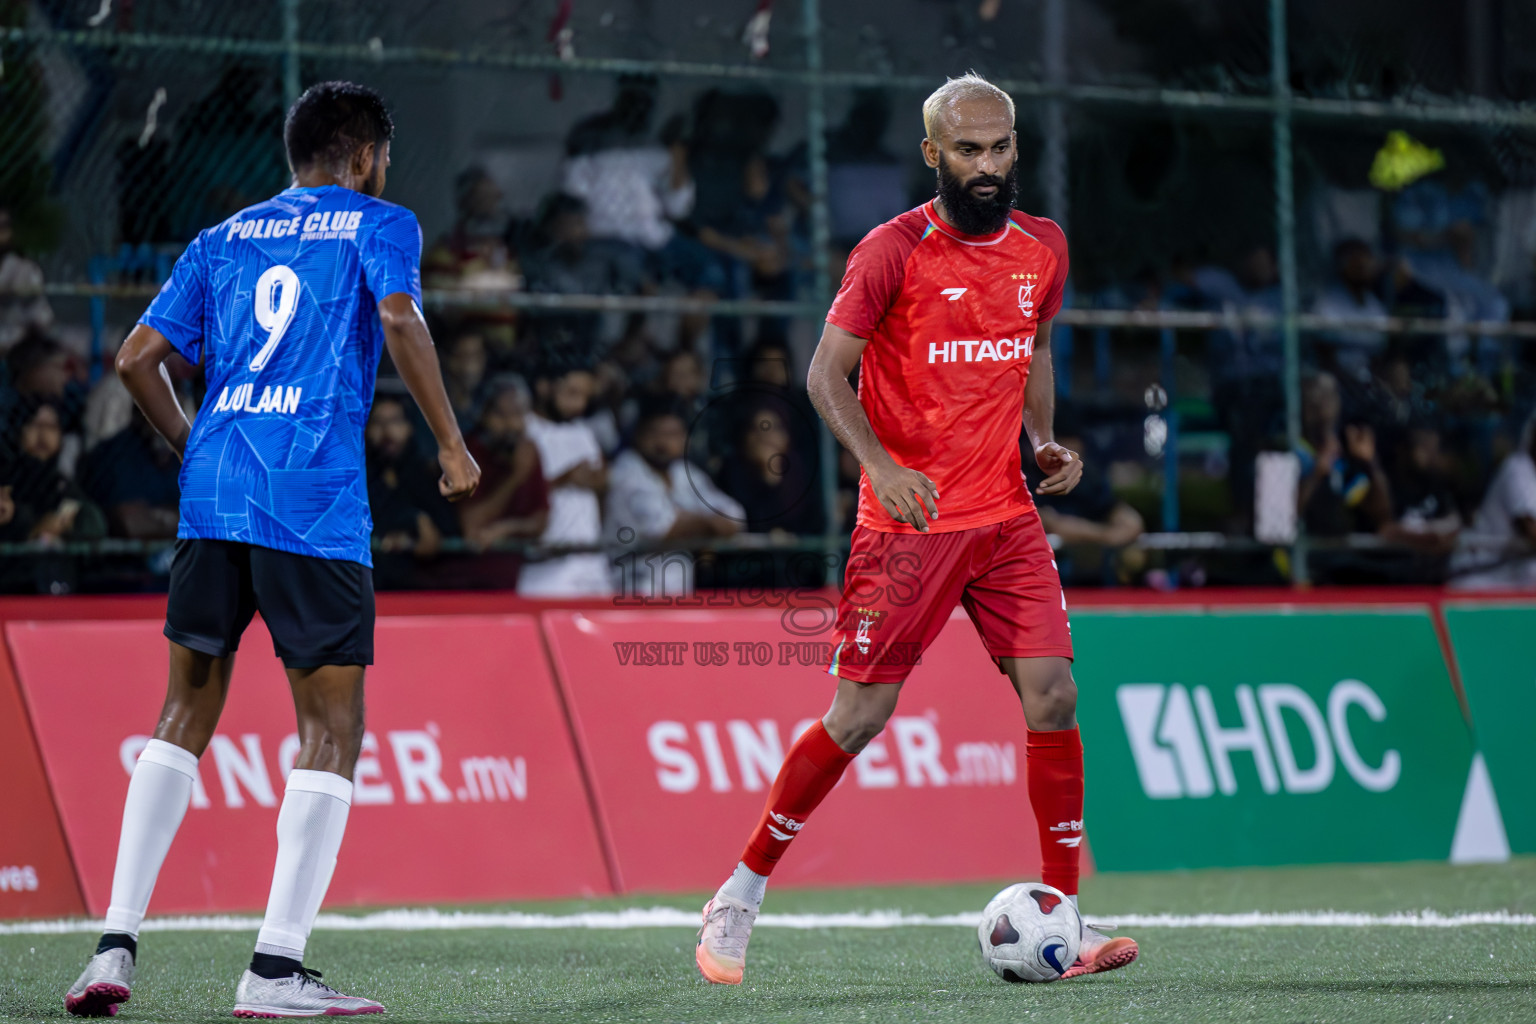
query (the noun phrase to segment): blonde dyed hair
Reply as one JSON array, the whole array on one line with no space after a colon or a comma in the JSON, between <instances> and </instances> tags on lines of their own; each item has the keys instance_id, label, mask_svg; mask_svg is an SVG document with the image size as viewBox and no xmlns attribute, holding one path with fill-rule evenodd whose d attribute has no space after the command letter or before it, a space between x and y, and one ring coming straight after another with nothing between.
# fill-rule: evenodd
<instances>
[{"instance_id":1,"label":"blonde dyed hair","mask_svg":"<svg viewBox=\"0 0 1536 1024\"><path fill-rule=\"evenodd\" d=\"M1006 105L1011 125L1015 117L1015 105L1010 96L1003 90L972 71L962 76L949 79L925 100L922 109L924 126L928 139L938 142L937 133L944 110L960 102L974 99L995 99Z\"/></svg>"}]
</instances>

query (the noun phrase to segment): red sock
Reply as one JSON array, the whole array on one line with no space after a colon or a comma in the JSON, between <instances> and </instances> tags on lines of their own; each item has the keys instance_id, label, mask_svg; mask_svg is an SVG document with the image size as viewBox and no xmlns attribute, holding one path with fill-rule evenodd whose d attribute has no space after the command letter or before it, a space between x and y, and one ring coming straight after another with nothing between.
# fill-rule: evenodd
<instances>
[{"instance_id":1,"label":"red sock","mask_svg":"<svg viewBox=\"0 0 1536 1024\"><path fill-rule=\"evenodd\" d=\"M1079 847L1082 840L1084 791L1083 754L1079 730L1075 727L1069 730L1028 733L1026 763L1028 793L1039 828L1042 857L1042 881L1068 895L1077 895L1079 879Z\"/></svg>"},{"instance_id":2,"label":"red sock","mask_svg":"<svg viewBox=\"0 0 1536 1024\"><path fill-rule=\"evenodd\" d=\"M835 786L854 756L836 745L819 720L798 738L788 752L769 794L762 817L741 857L743 863L757 874L768 875L809 816Z\"/></svg>"}]
</instances>

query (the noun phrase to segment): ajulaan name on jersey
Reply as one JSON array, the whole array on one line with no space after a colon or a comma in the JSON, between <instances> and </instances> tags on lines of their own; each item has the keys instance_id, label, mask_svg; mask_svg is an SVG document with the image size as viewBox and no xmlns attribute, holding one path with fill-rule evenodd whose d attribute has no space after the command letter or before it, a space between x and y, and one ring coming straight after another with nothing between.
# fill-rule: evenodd
<instances>
[{"instance_id":1,"label":"ajulaan name on jersey","mask_svg":"<svg viewBox=\"0 0 1536 1024\"><path fill-rule=\"evenodd\" d=\"M277 239L299 234L305 239L320 237L354 237L362 222L363 214L361 210L340 210L309 213L307 217L277 218L261 218L234 222L229 225L226 241L236 239Z\"/></svg>"},{"instance_id":2,"label":"ajulaan name on jersey","mask_svg":"<svg viewBox=\"0 0 1536 1024\"><path fill-rule=\"evenodd\" d=\"M214 407L214 412L272 413L292 414L297 412L303 388L293 386L265 386L260 397L253 401L254 383L245 383L223 389Z\"/></svg>"}]
</instances>

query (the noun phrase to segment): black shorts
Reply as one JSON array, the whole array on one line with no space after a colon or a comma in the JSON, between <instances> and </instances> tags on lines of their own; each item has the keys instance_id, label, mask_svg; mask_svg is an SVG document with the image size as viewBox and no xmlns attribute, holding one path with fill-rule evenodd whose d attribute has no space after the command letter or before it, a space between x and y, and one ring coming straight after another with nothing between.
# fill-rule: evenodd
<instances>
[{"instance_id":1,"label":"black shorts","mask_svg":"<svg viewBox=\"0 0 1536 1024\"><path fill-rule=\"evenodd\" d=\"M375 604L371 569L356 562L317 558L244 543L207 539L179 539L171 571L165 636L175 643L218 658L234 653L255 612L259 610L273 639L274 651L288 669L305 669L331 665L372 665Z\"/></svg>"}]
</instances>

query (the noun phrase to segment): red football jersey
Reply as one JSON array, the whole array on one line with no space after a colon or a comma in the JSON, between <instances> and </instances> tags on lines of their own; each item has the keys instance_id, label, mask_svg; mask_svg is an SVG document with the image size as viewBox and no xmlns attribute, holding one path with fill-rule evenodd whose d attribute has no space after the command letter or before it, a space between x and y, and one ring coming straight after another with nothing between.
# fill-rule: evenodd
<instances>
[{"instance_id":1,"label":"red football jersey","mask_svg":"<svg viewBox=\"0 0 1536 1024\"><path fill-rule=\"evenodd\" d=\"M1015 211L1005 229L992 236L967 236L942 221L931 201L872 230L854 250L827 321L870 342L862 353L858 395L878 438L898 464L924 472L937 486L939 518L930 524L930 531L949 532L1002 522L1034 507L1022 474L1019 443L1026 382L1033 354L1036 326L1058 312L1069 265L1065 235L1054 222ZM858 521L864 528L915 534L915 527L895 521L875 498L866 475L861 473Z\"/></svg>"}]
</instances>

